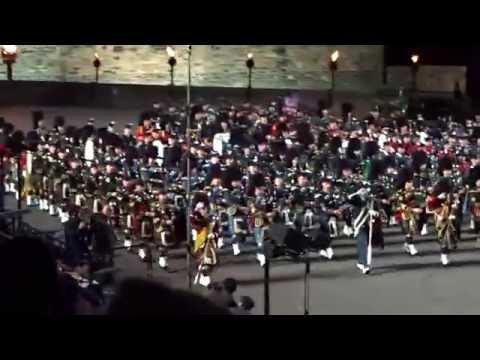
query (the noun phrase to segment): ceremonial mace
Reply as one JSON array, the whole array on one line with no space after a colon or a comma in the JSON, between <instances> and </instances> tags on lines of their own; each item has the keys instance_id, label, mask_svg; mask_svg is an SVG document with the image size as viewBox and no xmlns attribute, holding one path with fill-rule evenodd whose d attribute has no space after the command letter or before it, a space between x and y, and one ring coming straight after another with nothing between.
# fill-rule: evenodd
<instances>
[{"instance_id":1,"label":"ceremonial mace","mask_svg":"<svg viewBox=\"0 0 480 360\"><path fill-rule=\"evenodd\" d=\"M187 224L186 229L187 229L186 240L187 244L186 249L187 283L189 289L192 289L191 253L190 255L191 243L191 204L192 206L191 197L191 168L190 170L191 163L190 159L191 145L191 78L191 64L192 46L188 44L187 57L187 72L188 70L186 101L187 105L186 118L186 133L187 155L186 161L187 171L186 194L186 200L187 204L186 209L186 220Z\"/></svg>"},{"instance_id":2,"label":"ceremonial mace","mask_svg":"<svg viewBox=\"0 0 480 360\"><path fill-rule=\"evenodd\" d=\"M373 224L374 220L373 217L372 212L374 209L374 199L370 193L371 198L369 201L369 208L368 206L369 212L369 234L367 256L367 263L368 267L371 267L372 261L372 255L373 251L372 248L373 228Z\"/></svg>"}]
</instances>

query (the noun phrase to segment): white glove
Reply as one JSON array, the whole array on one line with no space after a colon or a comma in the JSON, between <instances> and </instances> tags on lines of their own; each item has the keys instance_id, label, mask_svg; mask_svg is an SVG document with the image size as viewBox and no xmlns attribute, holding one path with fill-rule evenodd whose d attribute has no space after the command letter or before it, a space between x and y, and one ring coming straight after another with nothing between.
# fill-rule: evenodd
<instances>
[{"instance_id":1,"label":"white glove","mask_svg":"<svg viewBox=\"0 0 480 360\"><path fill-rule=\"evenodd\" d=\"M442 200L446 199L446 194L444 193L442 193L437 197Z\"/></svg>"},{"instance_id":2,"label":"white glove","mask_svg":"<svg viewBox=\"0 0 480 360\"><path fill-rule=\"evenodd\" d=\"M375 217L379 215L379 212L374 210L369 210L369 215L373 217Z\"/></svg>"}]
</instances>

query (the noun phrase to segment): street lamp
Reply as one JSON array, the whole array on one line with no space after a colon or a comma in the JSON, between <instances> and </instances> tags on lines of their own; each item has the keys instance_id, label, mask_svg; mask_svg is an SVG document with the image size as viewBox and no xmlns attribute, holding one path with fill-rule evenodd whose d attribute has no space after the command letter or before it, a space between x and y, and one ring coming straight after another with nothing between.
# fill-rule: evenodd
<instances>
[{"instance_id":1,"label":"street lamp","mask_svg":"<svg viewBox=\"0 0 480 360\"><path fill-rule=\"evenodd\" d=\"M169 58L168 60L168 64L170 67L170 71L169 69L170 75L170 85L173 90L174 84L174 69L177 63L176 57L176 53L174 49L172 47L168 46L166 49L167 54Z\"/></svg>"},{"instance_id":2,"label":"street lamp","mask_svg":"<svg viewBox=\"0 0 480 360\"><path fill-rule=\"evenodd\" d=\"M412 91L415 93L417 90L417 80L419 68L419 62L420 58L419 55L415 54L411 56L411 62L412 81Z\"/></svg>"},{"instance_id":3,"label":"street lamp","mask_svg":"<svg viewBox=\"0 0 480 360\"><path fill-rule=\"evenodd\" d=\"M247 56L246 65L248 69L248 80L247 95L247 99L250 100L251 99L252 85L252 71L255 66L255 64L252 53L249 53Z\"/></svg>"},{"instance_id":4,"label":"street lamp","mask_svg":"<svg viewBox=\"0 0 480 360\"><path fill-rule=\"evenodd\" d=\"M94 55L95 58L93 62L93 66L95 67L95 82L98 83L99 81L99 70L101 66L101 62L98 54L96 52Z\"/></svg>"},{"instance_id":5,"label":"street lamp","mask_svg":"<svg viewBox=\"0 0 480 360\"><path fill-rule=\"evenodd\" d=\"M7 65L7 78L9 81L13 80L13 65L16 61L18 54L18 49L16 45L2 45L1 54L3 61L3 63Z\"/></svg>"},{"instance_id":6,"label":"street lamp","mask_svg":"<svg viewBox=\"0 0 480 360\"><path fill-rule=\"evenodd\" d=\"M335 75L338 69L338 60L340 55L338 51L338 49L331 54L330 59L329 67L331 75L331 86L329 94L329 104L331 108L333 105L334 100L335 82Z\"/></svg>"}]
</instances>

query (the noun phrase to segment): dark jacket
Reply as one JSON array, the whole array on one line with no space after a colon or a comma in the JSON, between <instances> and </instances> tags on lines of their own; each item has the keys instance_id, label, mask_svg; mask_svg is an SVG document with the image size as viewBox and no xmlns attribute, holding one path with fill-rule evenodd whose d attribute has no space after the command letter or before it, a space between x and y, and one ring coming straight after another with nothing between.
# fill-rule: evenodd
<instances>
[{"instance_id":1,"label":"dark jacket","mask_svg":"<svg viewBox=\"0 0 480 360\"><path fill-rule=\"evenodd\" d=\"M105 216L101 214L96 214L92 216L91 222L92 240L93 252L99 255L103 255L111 253L116 240L116 237L112 227L108 224Z\"/></svg>"},{"instance_id":2,"label":"dark jacket","mask_svg":"<svg viewBox=\"0 0 480 360\"><path fill-rule=\"evenodd\" d=\"M181 148L177 145L174 146L165 148L164 153L164 158L165 156L164 163L165 167L169 169L177 167L180 160L181 160L182 154Z\"/></svg>"},{"instance_id":3,"label":"dark jacket","mask_svg":"<svg viewBox=\"0 0 480 360\"><path fill-rule=\"evenodd\" d=\"M239 167L235 165L227 167L223 174L223 186L228 188L231 189L232 185L231 186L232 181L238 181L242 179L243 175Z\"/></svg>"},{"instance_id":4,"label":"dark jacket","mask_svg":"<svg viewBox=\"0 0 480 360\"><path fill-rule=\"evenodd\" d=\"M256 187L260 187L265 186L265 179L263 175L264 174L257 173L256 174L250 175L248 180L247 193L248 196L254 196L254 192Z\"/></svg>"},{"instance_id":5,"label":"dark jacket","mask_svg":"<svg viewBox=\"0 0 480 360\"><path fill-rule=\"evenodd\" d=\"M467 184L471 186L469 187L475 187L475 184L478 179L480 179L480 166L478 165L473 167L469 170L469 172L467 178Z\"/></svg>"},{"instance_id":6,"label":"dark jacket","mask_svg":"<svg viewBox=\"0 0 480 360\"><path fill-rule=\"evenodd\" d=\"M219 164L210 164L207 171L206 179L206 183L207 185L211 183L212 179L216 178L220 178L222 175L221 165Z\"/></svg>"},{"instance_id":7,"label":"dark jacket","mask_svg":"<svg viewBox=\"0 0 480 360\"><path fill-rule=\"evenodd\" d=\"M72 218L64 224L65 242L65 263L70 266L75 266L89 258L88 239L84 231L79 230L79 219Z\"/></svg>"}]
</instances>

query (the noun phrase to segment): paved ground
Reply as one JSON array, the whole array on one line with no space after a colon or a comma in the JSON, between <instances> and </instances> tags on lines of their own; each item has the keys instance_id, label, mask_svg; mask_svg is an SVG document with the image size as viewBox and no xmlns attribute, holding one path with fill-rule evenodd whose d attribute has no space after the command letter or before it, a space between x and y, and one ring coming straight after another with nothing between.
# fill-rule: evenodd
<instances>
[{"instance_id":1,"label":"paved ground","mask_svg":"<svg viewBox=\"0 0 480 360\"><path fill-rule=\"evenodd\" d=\"M401 251L402 239L397 228L387 229L386 250L374 252L374 272L368 277L362 276L355 267L355 248L353 240L339 239L334 244L336 256L334 261L328 262L315 257L312 266L311 293L310 306L311 314L480 314L480 250L475 249L475 242L472 234L467 233L457 252L451 255L452 265L445 269L440 266L438 247L432 236L421 237L417 243L422 255L411 259ZM271 314L303 315L303 285L304 265L281 260L273 263L271 271ZM257 303L255 313L261 314L263 310L263 271L256 263L252 252L237 257L227 254L220 256L221 264L214 274L214 279L220 280L230 275L238 279L240 284L239 293L251 296ZM166 273L156 266L154 272L154 279L179 288L186 287L186 273L185 258L182 251L174 251L170 264L174 273ZM142 277L146 276L146 266L138 261L136 256L123 251L117 251L115 273L117 281L131 276ZM57 219L34 209L31 214L25 215L25 220L43 230L61 230L61 226ZM15 206L11 196L8 201L9 207Z\"/></svg>"}]
</instances>

